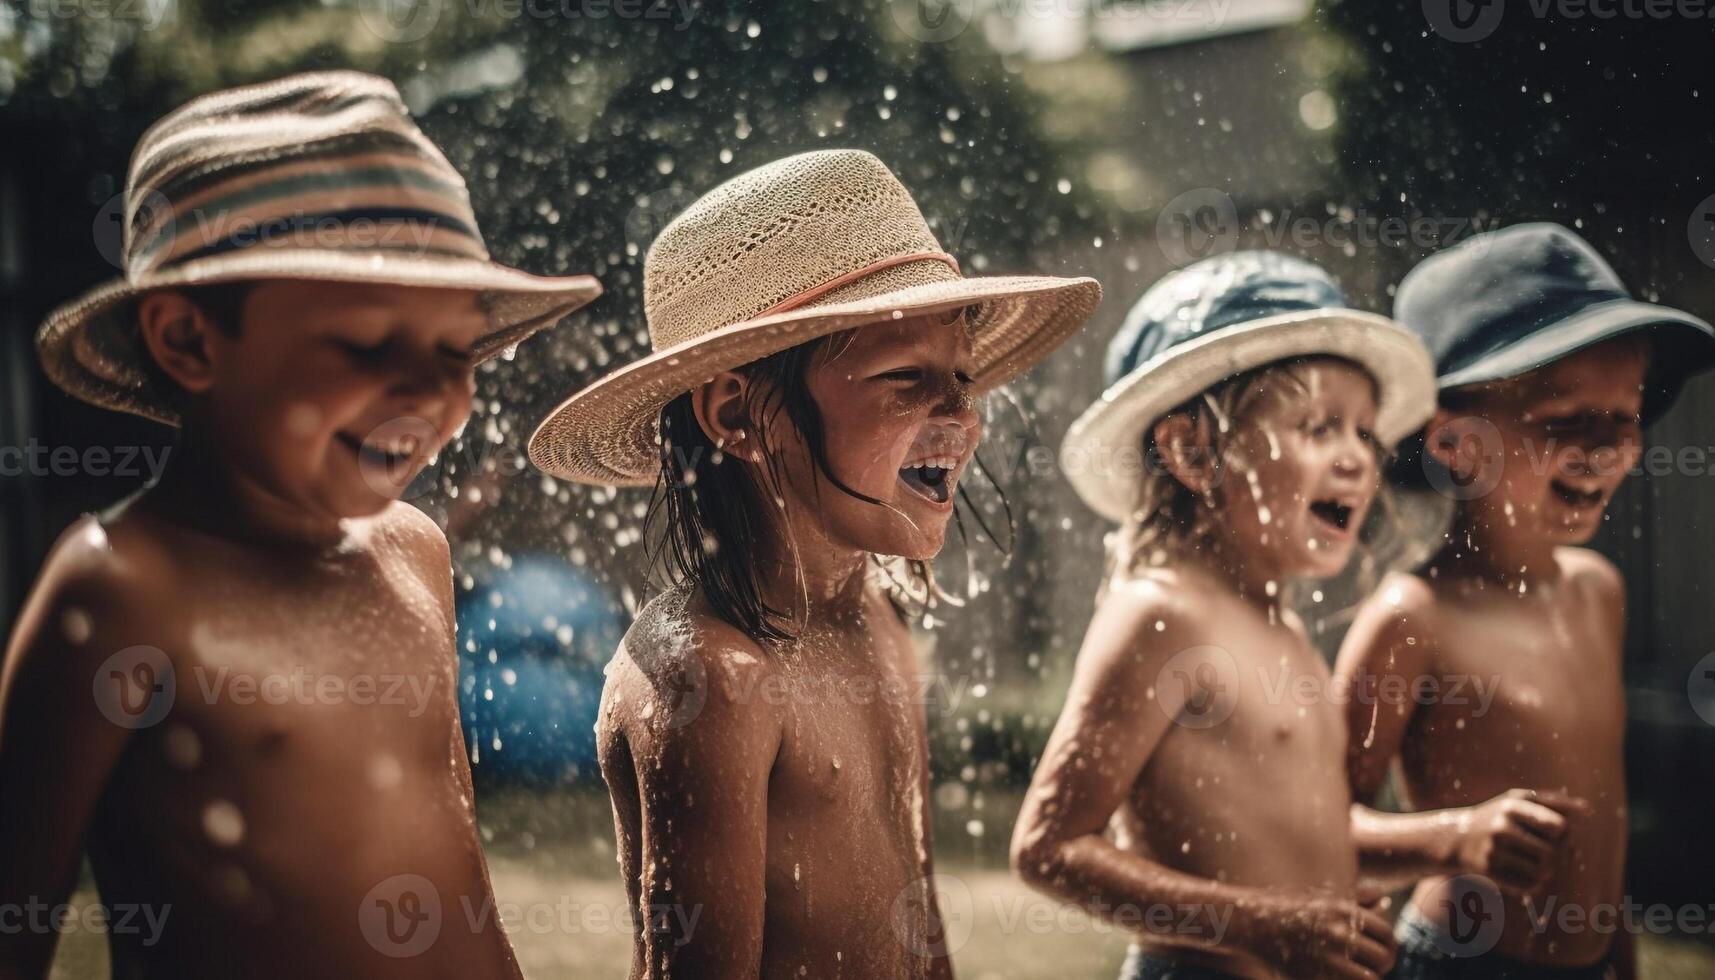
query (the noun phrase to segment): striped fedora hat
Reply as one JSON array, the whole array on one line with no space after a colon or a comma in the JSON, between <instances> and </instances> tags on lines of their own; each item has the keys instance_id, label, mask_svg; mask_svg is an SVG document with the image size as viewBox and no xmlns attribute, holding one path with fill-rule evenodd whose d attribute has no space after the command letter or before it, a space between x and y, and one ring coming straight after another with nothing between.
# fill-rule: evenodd
<instances>
[{"instance_id":1,"label":"striped fedora hat","mask_svg":"<svg viewBox=\"0 0 1715 980\"><path fill-rule=\"evenodd\" d=\"M46 372L57 385L92 403L176 425L173 400L144 368L148 355L135 324L135 301L148 290L257 279L342 281L478 291L492 327L476 348L483 359L558 321L602 292L593 276L540 277L493 263L481 237L463 179L412 121L394 85L380 77L345 71L303 74L199 97L162 118L142 136L132 156L126 187L122 249L124 275L55 310L41 326L36 342Z\"/></svg>"}]
</instances>

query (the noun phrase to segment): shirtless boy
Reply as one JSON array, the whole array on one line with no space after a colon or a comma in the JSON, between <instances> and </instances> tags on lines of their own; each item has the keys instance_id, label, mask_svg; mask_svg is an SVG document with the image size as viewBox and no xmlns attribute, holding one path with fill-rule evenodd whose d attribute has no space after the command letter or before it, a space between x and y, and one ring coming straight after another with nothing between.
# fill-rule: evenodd
<instances>
[{"instance_id":1,"label":"shirtless boy","mask_svg":"<svg viewBox=\"0 0 1715 980\"><path fill-rule=\"evenodd\" d=\"M1418 815L1362 831L1365 847L1440 856L1440 874L1419 884L1399 923L1401 978L1479 977L1592 978L1636 975L1629 933L1614 915L1623 898L1627 820L1622 669L1625 585L1612 563L1581 546L1596 532L1614 492L1640 455L1641 427L1667 408L1687 375L1710 364L1715 344L1710 326L1686 313L1632 300L1614 273L1590 246L1561 226L1533 223L1483 235L1425 260L1398 288L1396 317L1423 336L1438 359L1440 407L1427 429L1425 473L1458 503L1445 546L1421 570L1389 577L1362 609L1340 652L1337 670L1358 691L1431 677L1442 691L1459 678L1485 678L1495 687L1492 703L1469 698L1352 698L1348 712L1350 780L1357 800L1373 798L1397 756L1405 798ZM1449 811L1510 788L1527 788L1481 818L1513 822L1488 855L1474 855L1450 842L1470 820Z\"/></svg>"},{"instance_id":2,"label":"shirtless boy","mask_svg":"<svg viewBox=\"0 0 1715 980\"><path fill-rule=\"evenodd\" d=\"M899 593L924 589L981 432L977 395L1028 367L1086 320L1101 294L1093 280L1034 277L962 278L895 177L871 154L840 149L790 157L734 178L701 198L662 232L645 262L645 299L655 353L571 397L531 438L531 459L550 474L586 482L657 487L652 529L673 584L641 611L610 665L597 729L602 770L613 796L621 869L637 920L632 977L942 979L952 974L933 892L925 707L915 695L921 671Z\"/></svg>"},{"instance_id":3,"label":"shirtless boy","mask_svg":"<svg viewBox=\"0 0 1715 980\"><path fill-rule=\"evenodd\" d=\"M476 362L568 313L600 292L591 278L539 279L488 262L459 176L412 124L390 83L353 72L298 76L197 99L156 123L135 151L128 190L127 277L59 310L44 325L38 342L48 375L78 397L181 427L162 479L106 514L83 518L56 543L5 653L0 734L0 903L58 906L69 898L86 847L105 907L148 910L158 930L109 930L115 977L518 977L511 946L491 914L492 894L476 830L469 770L458 720L451 575L447 543L431 520L398 500L411 479L467 420ZM47 976L58 930L42 927L0 932L0 978Z\"/></svg>"},{"instance_id":4,"label":"shirtless boy","mask_svg":"<svg viewBox=\"0 0 1715 980\"><path fill-rule=\"evenodd\" d=\"M1392 966L1393 949L1387 921L1359 902L1359 860L1349 832L1350 795L1339 771L1346 736L1324 666L1285 600L1292 580L1336 574L1350 557L1378 487L1380 450L1422 422L1434 383L1428 355L1414 337L1386 319L1354 310L1322 269L1282 254L1245 252L1209 259L1173 274L1146 293L1108 349L1109 390L1071 429L1061 456L1068 476L1087 504L1122 526L1111 547L1109 575L1081 651L1066 706L1044 752L1015 830L1012 857L1019 874L1038 887L1134 931L1136 943L1122 978L1378 978Z\"/></svg>"}]
</instances>

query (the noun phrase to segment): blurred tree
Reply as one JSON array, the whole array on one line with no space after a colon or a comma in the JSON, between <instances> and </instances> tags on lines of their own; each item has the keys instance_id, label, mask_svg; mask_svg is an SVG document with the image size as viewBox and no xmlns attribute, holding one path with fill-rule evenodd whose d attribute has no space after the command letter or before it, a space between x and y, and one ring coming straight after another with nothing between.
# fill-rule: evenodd
<instances>
[{"instance_id":1,"label":"blurred tree","mask_svg":"<svg viewBox=\"0 0 1715 980\"><path fill-rule=\"evenodd\" d=\"M527 549L563 554L614 589L616 611L642 599L641 494L550 483L525 470L519 455L532 423L563 395L648 349L639 282L643 254L657 231L697 195L736 173L795 151L854 146L878 153L913 191L942 242L974 274L1023 270L1085 217L1030 112L1032 101L975 29L932 43L906 33L916 6L887 0L794 3L654 1L633 6L508 0L270 0L248 3L133 0L148 20L60 19L25 12L0 34L0 56L17 85L0 96L0 119L38 134L30 152L10 151L28 188L58 188L59 230L38 219L28 234L63 274L38 298L42 307L113 271L94 254L86 223L107 196L120 190L128 148L149 122L191 94L308 68L353 66L393 77L422 121L466 176L496 258L542 273L594 272L608 293L570 326L485 370L477 415L431 476L436 488L416 501L441 512L459 487L482 486L482 497L464 496L455 543L468 588ZM1042 646L1040 593L1026 559L996 572L999 554L975 546L994 579L941 635L942 662L989 676L997 649L1018 660ZM1028 558L1041 516L1030 511L1039 488L1017 479L1006 486L1022 525L1014 550ZM1014 456L1029 423L1005 402L990 430ZM994 493L977 488L986 521L1004 534L1005 516ZM950 576L965 591L962 568Z\"/></svg>"}]
</instances>

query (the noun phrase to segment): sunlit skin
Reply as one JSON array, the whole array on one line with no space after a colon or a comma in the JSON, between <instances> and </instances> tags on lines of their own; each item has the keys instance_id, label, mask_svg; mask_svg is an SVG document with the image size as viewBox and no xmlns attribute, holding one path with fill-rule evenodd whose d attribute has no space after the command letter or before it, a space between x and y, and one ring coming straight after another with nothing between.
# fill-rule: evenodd
<instances>
[{"instance_id":1,"label":"sunlit skin","mask_svg":"<svg viewBox=\"0 0 1715 980\"><path fill-rule=\"evenodd\" d=\"M626 636L609 670L597 731L602 771L613 797L623 876L633 904L651 915L634 946L632 977L945 978L952 975L935 899L925 880L932 873L925 708L918 695L922 673L909 632L870 570L872 554L931 559L941 546L952 509L905 485L900 467L926 457L950 461L955 485L981 438L971 385L972 354L963 321L928 316L859 327L848 345L809 367L808 386L823 416L829 467L850 488L885 502L885 507L852 498L822 479L818 496L802 437L781 414L770 422L766 447L740 408L746 380L740 372L725 372L696 393L697 416L710 439L727 448L725 465L762 467L772 453L786 474L776 533L754 544L765 599L788 614L794 640L761 642L715 616L693 583L670 590L647 605Z\"/></svg>"},{"instance_id":2,"label":"sunlit skin","mask_svg":"<svg viewBox=\"0 0 1715 980\"><path fill-rule=\"evenodd\" d=\"M1357 799L1371 799L1397 757L1409 806L1425 813L1374 835L1374 844L1421 856L1441 875L1462 872L1484 875L1500 884L1503 927L1494 952L1527 962L1574 966L1611 958L1623 979L1636 975L1630 933L1580 924L1568 930L1558 914L1543 915L1548 902L1587 911L1622 900L1627 818L1622 743L1626 716L1622 675L1624 584L1614 565L1581 545L1592 536L1614 491L1640 457L1639 411L1649 349L1635 338L1622 338L1566 357L1530 374L1476 393L1458 413L1444 408L1430 425L1429 452L1473 489L1495 480L1491 492L1460 503L1446 547L1417 575L1392 575L1363 607L1339 654L1339 672L1372 686L1386 676L1479 679L1495 687L1493 703L1485 712L1474 699L1351 706L1350 779ZM1454 844L1461 823L1443 810L1487 799L1512 786L1535 791L1484 812L1482 821L1505 827L1493 848L1477 851ZM1442 877L1420 884L1412 900L1419 913L1444 927L1469 925L1451 920ZM1489 457L1505 464L1485 478L1479 439L1437 438L1440 430L1473 431L1461 416L1485 418L1500 436Z\"/></svg>"},{"instance_id":3,"label":"sunlit skin","mask_svg":"<svg viewBox=\"0 0 1715 980\"><path fill-rule=\"evenodd\" d=\"M103 901L165 910L164 931L110 936L115 975L199 977L518 977L512 950L495 917L470 918L494 900L475 825L470 774L458 719L452 581L447 543L432 521L396 497L468 415L472 386L471 346L487 325L472 292L272 281L249 292L235 335L220 331L180 294L151 294L138 313L150 352L184 393L183 432L161 481L105 516L82 519L55 545L6 651L0 742L0 902L64 901L87 846ZM114 654L142 644L160 650L173 675L171 707L159 721L136 729L114 722L166 695L161 672L114 671ZM54 948L52 933L0 931L0 977L44 977ZM416 935L411 926L440 930L422 955L391 957ZM408 416L415 443L398 433ZM363 931L362 913L384 928Z\"/></svg>"},{"instance_id":4,"label":"sunlit skin","mask_svg":"<svg viewBox=\"0 0 1715 980\"><path fill-rule=\"evenodd\" d=\"M1346 738L1341 713L1331 697L1279 697L1301 683L1325 691L1329 672L1310 646L1302 624L1283 603L1289 581L1338 571L1349 557L1378 485L1374 384L1366 373L1343 362L1320 359L1269 374L1270 395L1235 425L1222 468L1197 464L1212 454L1189 443L1194 432L1185 418L1170 416L1154 429L1172 474L1189 488L1211 493L1214 523L1204 547L1171 546L1163 563L1110 581L1085 637L1067 700L1026 796L1013 839L1013 866L1031 884L1120 923L1161 907L1175 912L1134 935L1152 954L1249 978L1332 977L1376 979L1391 966L1394 948L1387 920L1358 902L1358 859L1349 831L1351 796L1340 773ZM1352 508L1343 528L1328 523L1311 505L1336 500Z\"/></svg>"}]
</instances>

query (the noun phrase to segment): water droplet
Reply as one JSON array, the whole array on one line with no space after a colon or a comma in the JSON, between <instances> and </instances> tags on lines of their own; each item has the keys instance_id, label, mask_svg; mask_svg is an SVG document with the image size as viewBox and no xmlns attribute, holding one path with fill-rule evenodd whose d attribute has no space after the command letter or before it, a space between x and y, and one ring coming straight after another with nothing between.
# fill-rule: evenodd
<instances>
[{"instance_id":1,"label":"water droplet","mask_svg":"<svg viewBox=\"0 0 1715 980\"><path fill-rule=\"evenodd\" d=\"M232 847L241 842L245 833L245 823L242 813L235 804L227 800L217 799L206 805L202 813L202 821L205 832L214 844L221 847Z\"/></svg>"},{"instance_id":2,"label":"water droplet","mask_svg":"<svg viewBox=\"0 0 1715 980\"><path fill-rule=\"evenodd\" d=\"M398 787L403 779L403 769L399 760L393 755L386 753L378 753L370 759L368 767L368 778L371 785L378 790L389 790Z\"/></svg>"},{"instance_id":3,"label":"water droplet","mask_svg":"<svg viewBox=\"0 0 1715 980\"><path fill-rule=\"evenodd\" d=\"M93 619L86 611L78 607L68 607L62 615L61 622L62 630L66 640L73 644L81 644L88 641L93 631Z\"/></svg>"},{"instance_id":4,"label":"water droplet","mask_svg":"<svg viewBox=\"0 0 1715 980\"><path fill-rule=\"evenodd\" d=\"M193 770L200 762L202 755L202 746L196 732L184 724L173 724L164 731L162 737L162 750L167 763L178 770Z\"/></svg>"}]
</instances>

